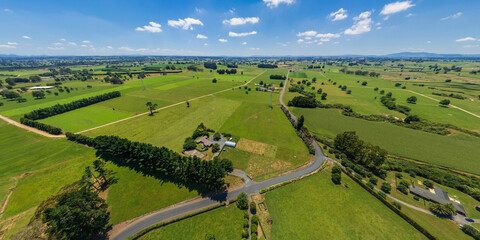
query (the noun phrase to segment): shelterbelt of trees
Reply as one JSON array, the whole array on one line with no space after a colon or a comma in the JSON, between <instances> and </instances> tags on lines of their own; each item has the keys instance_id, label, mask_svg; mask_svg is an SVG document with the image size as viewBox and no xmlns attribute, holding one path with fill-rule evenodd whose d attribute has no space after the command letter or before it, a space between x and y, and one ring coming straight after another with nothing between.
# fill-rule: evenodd
<instances>
[{"instance_id":1,"label":"shelterbelt of trees","mask_svg":"<svg viewBox=\"0 0 480 240\"><path fill-rule=\"evenodd\" d=\"M231 161L224 159L215 159L212 161L204 161L196 157L189 157L183 156L165 147L158 147L145 143L135 142L115 136L100 136L93 138L77 134L67 133L67 139L73 141L90 146L96 149L103 158L111 161L118 165L129 167L144 174L172 181L199 191L206 191L217 190L224 186L226 173L233 171L233 165Z\"/></svg>"},{"instance_id":2,"label":"shelterbelt of trees","mask_svg":"<svg viewBox=\"0 0 480 240\"><path fill-rule=\"evenodd\" d=\"M121 96L120 91L114 91L108 93L78 100L65 104L59 104L49 107L34 110L24 115L24 118L32 120L35 120L47 118L56 115L70 111L87 106Z\"/></svg>"}]
</instances>

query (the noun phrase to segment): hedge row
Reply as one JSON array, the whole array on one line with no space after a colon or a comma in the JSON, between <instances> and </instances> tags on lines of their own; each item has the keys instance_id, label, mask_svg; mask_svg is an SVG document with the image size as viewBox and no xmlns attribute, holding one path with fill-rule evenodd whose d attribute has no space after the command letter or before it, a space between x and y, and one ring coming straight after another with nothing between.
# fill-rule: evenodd
<instances>
[{"instance_id":1,"label":"hedge row","mask_svg":"<svg viewBox=\"0 0 480 240\"><path fill-rule=\"evenodd\" d=\"M36 121L24 118L20 118L20 123L37 129L43 131L44 131L53 135L60 135L62 134L62 130L60 128L56 127L46 124Z\"/></svg>"},{"instance_id":2,"label":"hedge row","mask_svg":"<svg viewBox=\"0 0 480 240\"><path fill-rule=\"evenodd\" d=\"M378 199L398 215L408 222L411 225L423 234L429 239L434 240L438 239L437 238L420 225L414 220L401 211L391 203L386 200L386 198L385 198L380 195L374 190L369 187L361 180L357 178L343 168L342 167L342 171L346 174L352 179L356 182L362 187Z\"/></svg>"},{"instance_id":3,"label":"hedge row","mask_svg":"<svg viewBox=\"0 0 480 240\"><path fill-rule=\"evenodd\" d=\"M295 132L297 133L297 134L302 140L308 149L310 154L315 155L315 149L313 146L313 139L308 130L306 127L302 126L300 130ZM297 125L297 121L292 117L293 115L287 108L282 105L281 108L284 113L289 120L291 122L292 126L296 128Z\"/></svg>"},{"instance_id":4,"label":"hedge row","mask_svg":"<svg viewBox=\"0 0 480 240\"><path fill-rule=\"evenodd\" d=\"M221 207L226 206L226 203L223 203L210 207L207 208L194 213L188 214L184 216L177 218L174 219L170 221L157 224L147 228L128 238L130 240L134 240L142 238L143 236L152 231L163 227L192 217L211 211L217 209Z\"/></svg>"},{"instance_id":5,"label":"hedge row","mask_svg":"<svg viewBox=\"0 0 480 240\"><path fill-rule=\"evenodd\" d=\"M78 100L65 104L59 104L49 107L34 110L24 115L23 117L31 120L35 120L47 118L56 115L70 111L87 106L121 96L120 91L112 91L114 92L107 93L93 97L85 98Z\"/></svg>"}]
</instances>

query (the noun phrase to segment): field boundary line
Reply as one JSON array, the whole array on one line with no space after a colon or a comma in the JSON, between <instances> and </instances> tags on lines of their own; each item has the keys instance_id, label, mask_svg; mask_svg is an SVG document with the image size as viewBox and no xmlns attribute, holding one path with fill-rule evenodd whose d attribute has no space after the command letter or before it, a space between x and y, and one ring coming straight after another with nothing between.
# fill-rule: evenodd
<instances>
[{"instance_id":1,"label":"field boundary line","mask_svg":"<svg viewBox=\"0 0 480 240\"><path fill-rule=\"evenodd\" d=\"M480 115L478 115L476 114L459 107L451 104L448 105L454 108L462 111L475 117L480 118ZM411 90L406 90L410 92L424 97L435 101L438 102L440 102L440 100L434 98Z\"/></svg>"},{"instance_id":2,"label":"field boundary line","mask_svg":"<svg viewBox=\"0 0 480 240\"><path fill-rule=\"evenodd\" d=\"M226 89L222 90L212 93L211 93L197 97L183 101L179 102L159 108L154 110L154 112L156 112L185 103L188 101L192 101L207 97L216 94L224 92L231 90L231 88ZM121 122L125 121L138 117L148 114L150 114L150 111L149 111L129 117L112 122L102 125L88 129L83 130L76 133L77 134L79 134L105 127L111 125ZM248 85L251 82L266 72L266 70L261 73L257 75L244 84L239 86L240 87Z\"/></svg>"},{"instance_id":3,"label":"field boundary line","mask_svg":"<svg viewBox=\"0 0 480 240\"><path fill-rule=\"evenodd\" d=\"M47 137L52 138L64 138L67 136L63 135L53 135L43 131L27 126L22 124L7 117L2 115L0 115L0 118L7 122L7 123L18 127L37 134Z\"/></svg>"}]
</instances>

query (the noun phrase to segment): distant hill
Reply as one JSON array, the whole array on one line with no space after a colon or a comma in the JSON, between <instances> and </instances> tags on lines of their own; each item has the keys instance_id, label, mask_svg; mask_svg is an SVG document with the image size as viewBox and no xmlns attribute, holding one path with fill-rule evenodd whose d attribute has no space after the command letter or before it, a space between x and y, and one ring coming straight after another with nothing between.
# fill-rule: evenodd
<instances>
[{"instance_id":1,"label":"distant hill","mask_svg":"<svg viewBox=\"0 0 480 240\"><path fill-rule=\"evenodd\" d=\"M382 57L401 58L465 58L480 57L480 55L478 54L442 54L423 52L399 52L401 53L397 53L385 55Z\"/></svg>"}]
</instances>

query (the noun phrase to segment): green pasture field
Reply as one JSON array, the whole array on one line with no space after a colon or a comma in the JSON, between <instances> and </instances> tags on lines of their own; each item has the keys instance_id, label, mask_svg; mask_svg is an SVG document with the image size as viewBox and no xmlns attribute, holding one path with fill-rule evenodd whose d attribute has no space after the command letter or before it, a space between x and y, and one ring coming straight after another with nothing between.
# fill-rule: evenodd
<instances>
[{"instance_id":1,"label":"green pasture field","mask_svg":"<svg viewBox=\"0 0 480 240\"><path fill-rule=\"evenodd\" d=\"M170 182L166 182L151 176L145 176L141 173L125 167L120 167L110 164L110 169L116 172L115 176L119 178L119 182L111 186L108 194L107 203L109 204L110 216L110 224L116 224L131 219L185 200L198 196L198 192L194 190L189 190L186 188Z\"/></svg>"},{"instance_id":2,"label":"green pasture field","mask_svg":"<svg viewBox=\"0 0 480 240\"><path fill-rule=\"evenodd\" d=\"M330 168L312 176L272 191L265 194L265 199L273 224L271 230L271 239L426 239L423 235L352 180L342 173L342 182L348 186L348 189L342 185L335 185L330 178Z\"/></svg>"},{"instance_id":3,"label":"green pasture field","mask_svg":"<svg viewBox=\"0 0 480 240\"><path fill-rule=\"evenodd\" d=\"M360 138L366 141L379 146L385 149L391 154L454 169L476 174L480 174L480 163L477 158L480 153L480 138L469 136L462 134L457 134L450 136L444 136L401 127L388 123L368 121L350 117L343 116L339 111L331 109L304 109L296 108L292 110L296 116L304 115L306 125L312 133L332 138L337 134L346 131L355 131Z\"/></svg>"},{"instance_id":4,"label":"green pasture field","mask_svg":"<svg viewBox=\"0 0 480 240\"><path fill-rule=\"evenodd\" d=\"M27 102L23 103L11 102L9 103L14 106L7 108L7 103L1 108L2 112L0 114L4 115L8 117L12 117L16 120L20 119L24 114L36 109L52 106L56 104L62 104L69 103L73 101L98 95L114 91L118 91L129 88L129 86L124 86L112 87L108 87L102 88L99 91L99 87L88 90L83 91L79 90L77 91L73 91L69 94L65 92L59 94L59 96L52 95L47 95L45 99L34 100L30 92L26 96ZM31 99L27 98L30 97Z\"/></svg>"},{"instance_id":5,"label":"green pasture field","mask_svg":"<svg viewBox=\"0 0 480 240\"><path fill-rule=\"evenodd\" d=\"M76 132L98 126L111 122L132 116L132 114L129 114L103 107L96 104L82 108L45 119L39 120L40 122L44 123L61 128L63 131Z\"/></svg>"},{"instance_id":6,"label":"green pasture field","mask_svg":"<svg viewBox=\"0 0 480 240\"><path fill-rule=\"evenodd\" d=\"M236 149L229 149L224 153L221 156L234 161L234 166L246 171L254 177L258 177L288 168L308 161L309 157L308 151L305 145L296 134L294 129L284 114L279 107L275 107L271 108L264 104L246 103L242 103L226 122L222 125L220 132L227 132L235 136L272 145L277 147L275 157L262 156L257 154L251 153Z\"/></svg>"},{"instance_id":7,"label":"green pasture field","mask_svg":"<svg viewBox=\"0 0 480 240\"><path fill-rule=\"evenodd\" d=\"M241 103L237 101L213 97L206 97L201 99L189 102L191 107L187 108L186 104L180 104L160 111L152 116L146 115L84 133L89 136L110 135L115 135L137 141L150 143L157 146L165 146L178 152L182 151L184 139L192 134L196 127L202 122L209 128L218 130L228 118L232 115L235 110Z\"/></svg>"},{"instance_id":8,"label":"green pasture field","mask_svg":"<svg viewBox=\"0 0 480 240\"><path fill-rule=\"evenodd\" d=\"M223 207L186 219L160 228L152 231L140 238L142 240L165 239L204 239L207 233L214 234L216 240L223 239L227 240L234 239L241 239L243 212L234 205L227 207Z\"/></svg>"}]
</instances>

